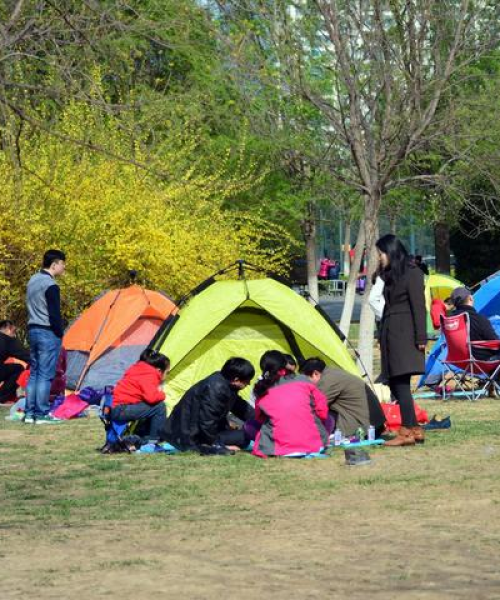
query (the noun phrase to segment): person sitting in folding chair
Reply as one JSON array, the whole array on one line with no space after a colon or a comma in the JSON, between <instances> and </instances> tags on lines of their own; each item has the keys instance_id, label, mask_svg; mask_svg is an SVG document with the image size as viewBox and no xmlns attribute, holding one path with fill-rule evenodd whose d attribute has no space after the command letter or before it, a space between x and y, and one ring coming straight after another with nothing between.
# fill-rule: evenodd
<instances>
[{"instance_id":1,"label":"person sitting in folding chair","mask_svg":"<svg viewBox=\"0 0 500 600\"><path fill-rule=\"evenodd\" d=\"M146 442L156 442L165 440L166 432L166 417L165 394L161 388L170 367L170 361L166 356L150 349L145 349L140 356L140 360L129 368L114 389L111 416L112 421L121 423L139 421L135 433L141 437Z\"/></svg>"},{"instance_id":2,"label":"person sitting in folding chair","mask_svg":"<svg viewBox=\"0 0 500 600\"><path fill-rule=\"evenodd\" d=\"M465 287L458 287L451 293L451 299L456 309L450 314L453 316L466 312L469 318L470 338L470 342L487 341L493 341L499 339L491 323L487 317L477 312L474 307L474 299L469 289ZM500 360L500 351L487 348L483 348L472 345L472 354L475 359L482 361L493 361Z\"/></svg>"}]
</instances>

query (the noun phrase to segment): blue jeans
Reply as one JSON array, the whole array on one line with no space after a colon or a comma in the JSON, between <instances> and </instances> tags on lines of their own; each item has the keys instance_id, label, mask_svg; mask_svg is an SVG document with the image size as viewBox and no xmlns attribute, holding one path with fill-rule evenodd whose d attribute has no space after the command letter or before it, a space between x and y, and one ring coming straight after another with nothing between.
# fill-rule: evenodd
<instances>
[{"instance_id":1,"label":"blue jeans","mask_svg":"<svg viewBox=\"0 0 500 600\"><path fill-rule=\"evenodd\" d=\"M163 401L152 405L144 402L127 405L118 405L112 408L111 417L114 421L121 422L141 421L136 432L136 434L148 441L161 441L165 440L167 420L166 415L166 407Z\"/></svg>"},{"instance_id":2,"label":"blue jeans","mask_svg":"<svg viewBox=\"0 0 500 600\"><path fill-rule=\"evenodd\" d=\"M52 381L55 377L57 361L60 353L62 340L54 334L51 330L39 328L29 328L30 356L30 376L27 387L25 415L37 418L48 414L50 407L50 390Z\"/></svg>"}]
</instances>

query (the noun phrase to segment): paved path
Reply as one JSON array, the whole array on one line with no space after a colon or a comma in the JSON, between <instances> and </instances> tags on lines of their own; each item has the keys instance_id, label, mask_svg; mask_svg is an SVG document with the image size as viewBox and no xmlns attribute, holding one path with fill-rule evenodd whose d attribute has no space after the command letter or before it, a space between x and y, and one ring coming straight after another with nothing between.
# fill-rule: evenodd
<instances>
[{"instance_id":1,"label":"paved path","mask_svg":"<svg viewBox=\"0 0 500 600\"><path fill-rule=\"evenodd\" d=\"M320 296L320 303L321 306L333 321L338 322L340 321L344 300L343 298L328 296ZM359 322L362 298L363 297L357 294L355 300L353 312L352 322Z\"/></svg>"}]
</instances>

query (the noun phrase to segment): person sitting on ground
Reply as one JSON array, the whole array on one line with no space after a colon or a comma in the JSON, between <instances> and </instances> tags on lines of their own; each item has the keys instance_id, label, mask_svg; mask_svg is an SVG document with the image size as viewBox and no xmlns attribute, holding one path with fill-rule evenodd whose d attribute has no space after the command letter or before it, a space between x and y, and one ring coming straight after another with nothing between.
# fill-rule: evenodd
<instances>
[{"instance_id":1,"label":"person sitting on ground","mask_svg":"<svg viewBox=\"0 0 500 600\"><path fill-rule=\"evenodd\" d=\"M452 291L451 296L455 309L452 313L453 316L466 312L469 317L470 331L470 341L489 341L498 340L498 337L491 323L487 317L477 312L474 307L474 299L469 289L465 287L459 287ZM500 351L486 348L480 348L472 346L472 353L474 358L483 361L500 360Z\"/></svg>"},{"instance_id":2,"label":"person sitting on ground","mask_svg":"<svg viewBox=\"0 0 500 600\"><path fill-rule=\"evenodd\" d=\"M30 356L29 350L23 347L16 336L16 325L10 320L2 320L0 323L0 381L2 384L0 388L0 404L15 399L17 387L17 380L20 374L24 371L25 367L18 363L5 363L6 359L13 358L29 364Z\"/></svg>"},{"instance_id":3,"label":"person sitting on ground","mask_svg":"<svg viewBox=\"0 0 500 600\"><path fill-rule=\"evenodd\" d=\"M221 370L210 375L187 390L169 417L167 427L167 440L179 450L197 450L208 446L245 448L249 441L243 429L230 429L227 418L230 412L243 421L253 419L255 415L254 408L237 394L248 386L255 374L255 369L247 359L234 357L225 362Z\"/></svg>"},{"instance_id":4,"label":"person sitting on ground","mask_svg":"<svg viewBox=\"0 0 500 600\"><path fill-rule=\"evenodd\" d=\"M255 385L257 385L263 378L264 373L271 370L277 364L281 364L284 356L285 359L285 368L286 372L283 377L288 377L294 375L298 366L296 360L292 355L284 353L278 350L268 350L262 354L259 363L261 373ZM257 432L260 431L261 423L254 419L249 419L244 424L244 429L247 435L250 440L255 440ZM249 400L254 407L256 406L257 400L254 386Z\"/></svg>"},{"instance_id":5,"label":"person sitting on ground","mask_svg":"<svg viewBox=\"0 0 500 600\"><path fill-rule=\"evenodd\" d=\"M162 389L162 385L170 368L170 361L166 356L151 349L145 349L140 356L140 360L129 368L114 388L111 415L112 420L119 422L140 421L135 433L143 438L145 442L153 443L166 440L166 417L165 394Z\"/></svg>"},{"instance_id":6,"label":"person sitting on ground","mask_svg":"<svg viewBox=\"0 0 500 600\"><path fill-rule=\"evenodd\" d=\"M333 419L329 418L326 398L307 377L291 375L286 368L286 357L277 351L273 356L268 357L265 371L260 381L255 385L256 401L255 419L260 423L260 429L256 434L253 454L260 457L275 456L284 456L297 453L304 454L317 453L328 445L329 435L334 427Z\"/></svg>"},{"instance_id":7,"label":"person sitting on ground","mask_svg":"<svg viewBox=\"0 0 500 600\"><path fill-rule=\"evenodd\" d=\"M374 426L377 438L381 435L385 428L385 416L377 397L368 385L360 378L340 369L326 366L325 362L319 358L310 358L300 365L300 372L307 376L326 396L329 408L335 419L337 428L346 436L353 436L357 429L361 427L367 432L370 424Z\"/></svg>"},{"instance_id":8,"label":"person sitting on ground","mask_svg":"<svg viewBox=\"0 0 500 600\"><path fill-rule=\"evenodd\" d=\"M441 326L440 317L445 316L454 309L454 305L451 298L447 297L444 301L439 298L434 298L431 303L430 314L432 323L435 330L439 330Z\"/></svg>"}]
</instances>

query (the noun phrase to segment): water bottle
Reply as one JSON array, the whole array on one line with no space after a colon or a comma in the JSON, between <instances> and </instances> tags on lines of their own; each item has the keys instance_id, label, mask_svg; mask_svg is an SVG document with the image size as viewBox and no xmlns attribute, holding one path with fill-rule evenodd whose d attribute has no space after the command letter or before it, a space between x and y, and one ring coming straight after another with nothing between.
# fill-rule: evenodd
<instances>
[{"instance_id":1,"label":"water bottle","mask_svg":"<svg viewBox=\"0 0 500 600\"><path fill-rule=\"evenodd\" d=\"M356 431L355 434L355 436L360 442L365 440L365 431L363 427L359 427Z\"/></svg>"},{"instance_id":2,"label":"water bottle","mask_svg":"<svg viewBox=\"0 0 500 600\"><path fill-rule=\"evenodd\" d=\"M343 438L342 433L340 429L336 429L334 433L334 446L339 446L341 443Z\"/></svg>"},{"instance_id":3,"label":"water bottle","mask_svg":"<svg viewBox=\"0 0 500 600\"><path fill-rule=\"evenodd\" d=\"M372 425L370 425L368 431L368 441L374 441L375 439L375 427Z\"/></svg>"}]
</instances>

